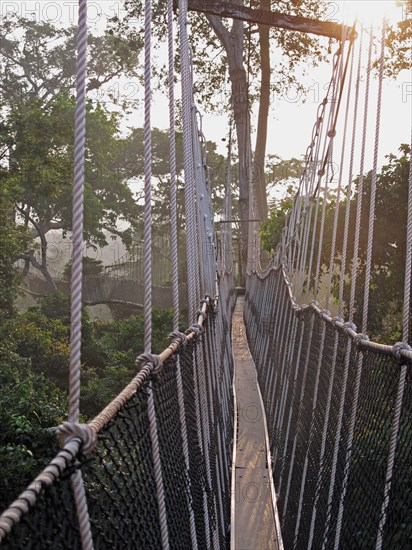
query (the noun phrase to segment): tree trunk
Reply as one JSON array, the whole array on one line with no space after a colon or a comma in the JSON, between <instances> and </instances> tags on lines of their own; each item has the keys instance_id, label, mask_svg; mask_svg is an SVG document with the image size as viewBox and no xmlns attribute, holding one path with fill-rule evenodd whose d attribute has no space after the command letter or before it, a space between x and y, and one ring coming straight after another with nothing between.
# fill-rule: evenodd
<instances>
[{"instance_id":1,"label":"tree trunk","mask_svg":"<svg viewBox=\"0 0 412 550\"><path fill-rule=\"evenodd\" d=\"M271 74L270 57L270 45L269 34L270 30L269 26L259 25L259 37L261 64L261 73L260 96L258 116L256 144L254 157L253 184L255 189L257 202L259 219L263 220L267 218L268 210L266 188L265 165L265 159L267 139L267 131L270 100L270 78ZM260 0L260 8L263 10L270 10L270 0Z\"/></svg>"},{"instance_id":2,"label":"tree trunk","mask_svg":"<svg viewBox=\"0 0 412 550\"><path fill-rule=\"evenodd\" d=\"M243 287L245 280L248 252L248 230L251 163L251 149L250 122L247 77L243 62L244 36L243 21L234 21L230 31L224 26L219 18L214 16L207 16L208 20L225 49L228 61L229 76L231 84L232 98L232 105L237 137L239 164L239 205L241 232L241 260L242 267L241 271L242 275L240 283Z\"/></svg>"}]
</instances>

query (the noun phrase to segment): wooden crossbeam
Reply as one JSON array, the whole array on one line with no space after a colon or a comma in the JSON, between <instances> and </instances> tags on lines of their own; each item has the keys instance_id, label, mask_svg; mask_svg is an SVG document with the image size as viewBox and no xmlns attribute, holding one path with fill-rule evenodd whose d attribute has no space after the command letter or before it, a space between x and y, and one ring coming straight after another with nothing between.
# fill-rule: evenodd
<instances>
[{"instance_id":1,"label":"wooden crossbeam","mask_svg":"<svg viewBox=\"0 0 412 550\"><path fill-rule=\"evenodd\" d=\"M220 0L188 0L188 9L194 11L226 18L238 19L249 23L266 25L301 32L334 38L340 40L343 36L349 39L353 39L357 36L350 27L335 23L326 21L320 21L304 17L296 16L268 10L258 9Z\"/></svg>"}]
</instances>

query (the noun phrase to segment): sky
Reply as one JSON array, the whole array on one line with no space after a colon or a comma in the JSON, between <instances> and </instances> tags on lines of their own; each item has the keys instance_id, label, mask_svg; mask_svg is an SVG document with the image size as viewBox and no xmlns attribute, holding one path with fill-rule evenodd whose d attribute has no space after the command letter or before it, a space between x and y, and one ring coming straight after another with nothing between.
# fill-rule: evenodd
<instances>
[{"instance_id":1,"label":"sky","mask_svg":"<svg viewBox=\"0 0 412 550\"><path fill-rule=\"evenodd\" d=\"M310 140L313 125L315 121L317 107L324 97L323 93L331 77L331 55L329 61L309 70L309 76L303 78L308 88L307 98L298 94L293 87L283 96L273 97L269 117L267 153L276 154L285 159L303 155ZM412 110L412 71L403 70L396 80L385 80L383 87L383 102L380 143L380 160L382 163L384 154L391 152L396 153L400 143L410 143ZM330 20L351 25L356 17L366 28L371 24L379 28L384 15L392 22L400 20L404 15L402 7L397 7L395 1L377 0L345 0L337 2L329 2ZM226 135L226 120L206 114L204 122L205 132L217 141ZM371 83L371 102L376 101L377 91L377 80ZM257 109L253 112L255 121Z\"/></svg>"},{"instance_id":2,"label":"sky","mask_svg":"<svg viewBox=\"0 0 412 550\"><path fill-rule=\"evenodd\" d=\"M300 94L292 87L282 96L272 97L269 121L267 153L277 155L284 159L302 156L307 148L315 120L317 107L324 97L324 91L331 76L331 67L332 55L327 61L314 68L308 68L308 75L300 77L308 90L306 97ZM396 80L385 80L383 88L383 104L379 159L382 163L384 154L391 152L396 153L400 143L410 143L412 103L412 72L404 70ZM396 0L341 0L329 2L326 19L339 23L352 24L355 17L367 27L372 23L379 26L384 15L393 23L406 16L405 8L397 5ZM63 0L55 1L37 0L13 1L1 0L1 15L12 12L38 20L48 21L66 26L76 21L77 0ZM89 27L95 32L103 29L109 17L124 14L123 0L88 0ZM217 142L219 152L225 154L227 131L227 116L209 114L204 111L204 133L207 139ZM153 96L152 123L154 127L166 129L168 125L168 104L166 96L156 92ZM143 92L141 85L136 81L126 81L114 84L119 87L120 92L134 98L142 98ZM141 104L124 122L124 128L131 126L143 126L143 108ZM371 105L376 99L377 83L376 79L372 82L371 95ZM252 114L252 125L256 120L257 108ZM167 55L166 49L160 49L160 56ZM179 86L175 93L179 96Z\"/></svg>"}]
</instances>

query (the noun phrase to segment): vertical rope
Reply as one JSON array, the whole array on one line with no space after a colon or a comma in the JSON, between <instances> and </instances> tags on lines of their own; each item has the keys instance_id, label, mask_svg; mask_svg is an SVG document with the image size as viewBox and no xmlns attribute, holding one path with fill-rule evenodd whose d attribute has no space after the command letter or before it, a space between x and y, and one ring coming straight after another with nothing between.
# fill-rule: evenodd
<instances>
[{"instance_id":1,"label":"vertical rope","mask_svg":"<svg viewBox=\"0 0 412 550\"><path fill-rule=\"evenodd\" d=\"M367 75L365 95L362 143L357 205L353 260L352 267L352 273L351 292L349 310L349 320L353 321L355 301L356 281L358 270L358 263L360 232L364 171L368 110L372 51L373 43L373 29L371 28L368 54ZM338 550L340 543L347 485L349 474L352 451L352 445L354 433L362 372L363 366L363 354L360 350L358 355L350 420L349 425L348 436L341 499L339 505L334 545L334 549Z\"/></svg>"},{"instance_id":2,"label":"vertical rope","mask_svg":"<svg viewBox=\"0 0 412 550\"><path fill-rule=\"evenodd\" d=\"M374 150L373 169L372 173L371 192L369 218L369 225L367 251L364 296L364 301L362 323L362 332L367 333L367 325L371 277L372 253L374 231L376 192L378 156L380 132L381 111L382 99L382 89L384 65L386 26L386 21L384 21L382 29L380 65L378 91L376 119L375 139Z\"/></svg>"},{"instance_id":3,"label":"vertical rope","mask_svg":"<svg viewBox=\"0 0 412 550\"><path fill-rule=\"evenodd\" d=\"M342 254L339 291L338 308L338 316L342 316L343 304L343 295L345 279L349 228L351 191L352 185L356 138L357 134L357 125L361 72L362 50L362 43L363 33L360 33L359 46L359 54L357 70L355 93L350 159L348 173L348 186L347 191ZM337 426L335 436L331 472L328 494L327 509L322 550L327 547L331 516L332 502L336 478L337 464L343 421L343 416L349 369L349 364L351 345L351 340L349 337L346 350L342 386L339 404Z\"/></svg>"},{"instance_id":4,"label":"vertical rope","mask_svg":"<svg viewBox=\"0 0 412 550\"><path fill-rule=\"evenodd\" d=\"M321 443L319 462L319 468L317 478L317 484L309 534L308 550L312 548L317 512L317 507L320 496L320 490L324 473L324 461L332 400L332 394L335 377L336 361L338 346L339 333L335 330L334 345L331 366L331 372L328 387L328 391ZM344 123L339 177L336 202L335 206L333 230L328 282L325 308L329 308L329 303L331 291L336 247L336 240L339 215L340 200L345 154L350 102L353 65L353 47L348 53L351 59L350 73ZM322 339L324 342L324 328L323 326Z\"/></svg>"},{"instance_id":5,"label":"vertical rope","mask_svg":"<svg viewBox=\"0 0 412 550\"><path fill-rule=\"evenodd\" d=\"M386 474L383 500L381 509L379 526L376 544L376 550L381 550L383 546L383 535L387 517L396 451L400 420L404 395L407 370L407 365L403 364L400 371L394 414L392 422L392 428L389 449L387 469ZM411 149L409 171L408 194L407 221L406 251L404 293L403 314L402 324L403 326L403 343L407 345L409 338L410 305L411 283L412 255L412 135L411 138ZM384 51L386 24L384 20L382 32L382 44L379 87L379 93L381 88L381 81L383 77Z\"/></svg>"},{"instance_id":6,"label":"vertical rope","mask_svg":"<svg viewBox=\"0 0 412 550\"><path fill-rule=\"evenodd\" d=\"M151 196L152 162L151 139L151 0L145 0L145 12L144 53L145 60L144 81L145 85L144 102L145 107L144 126L144 194L145 198L144 215L144 249L145 269L144 330L144 347L145 353L151 353L152 329L152 237L151 233L152 215ZM148 399L147 404L148 410L149 428L151 439L152 451L157 497L158 508L162 546L163 550L169 550L169 541L166 505L162 472L156 414L154 400L152 382L148 383Z\"/></svg>"},{"instance_id":7,"label":"vertical rope","mask_svg":"<svg viewBox=\"0 0 412 550\"><path fill-rule=\"evenodd\" d=\"M81 344L82 322L82 289L83 267L82 259L83 247L84 205L84 177L86 129L86 89L87 67L87 0L79 0L78 11L77 54L77 78L75 124L74 134L74 171L72 217L72 230L73 250L71 280L71 322L69 380L69 422L75 423L79 422L80 405ZM87 503L81 471L79 470L73 474L71 479L75 500L83 550L92 550L93 544Z\"/></svg>"},{"instance_id":8,"label":"vertical rope","mask_svg":"<svg viewBox=\"0 0 412 550\"><path fill-rule=\"evenodd\" d=\"M172 292L173 314L173 331L179 330L179 284L178 261L177 204L177 184L175 126L175 105L174 82L174 44L173 21L173 0L168 0L167 9L168 41L169 118L169 130L170 142L169 146L170 162L170 184L171 206L171 245L172 267ZM190 468L188 440L183 385L182 375L180 361L180 357L177 356L176 374L178 398L184 460L187 474ZM193 549L197 550L197 536L193 509L190 497L188 504L189 510L191 540ZM188 481L190 489L190 477L188 473Z\"/></svg>"},{"instance_id":9,"label":"vertical rope","mask_svg":"<svg viewBox=\"0 0 412 550\"><path fill-rule=\"evenodd\" d=\"M144 282L145 288L144 311L144 349L146 353L151 353L152 323L152 271L151 228L152 220L151 197L151 184L152 172L151 165L152 161L151 142L151 0L145 0L145 22L144 45L144 57L145 61L144 74L144 82L145 86L144 95L144 195L145 199L144 212L144 260L145 267Z\"/></svg>"},{"instance_id":10,"label":"vertical rope","mask_svg":"<svg viewBox=\"0 0 412 550\"><path fill-rule=\"evenodd\" d=\"M179 325L179 285L178 262L178 244L177 221L177 198L176 155L175 126L175 104L174 81L174 53L173 12L173 0L168 0L167 11L168 33L168 80L169 102L169 131L170 141L169 145L170 165L170 184L171 206L171 245L172 267L172 292L173 314L173 329L178 331Z\"/></svg>"},{"instance_id":11,"label":"vertical rope","mask_svg":"<svg viewBox=\"0 0 412 550\"><path fill-rule=\"evenodd\" d=\"M189 316L192 320L195 316L196 308L198 303L197 296L197 267L195 254L197 241L196 219L195 208L195 179L193 162L192 139L192 91L190 69L190 61L188 37L187 24L187 0L179 0L179 9L180 49L181 66L182 94L183 136L185 191L186 235L188 290Z\"/></svg>"}]
</instances>

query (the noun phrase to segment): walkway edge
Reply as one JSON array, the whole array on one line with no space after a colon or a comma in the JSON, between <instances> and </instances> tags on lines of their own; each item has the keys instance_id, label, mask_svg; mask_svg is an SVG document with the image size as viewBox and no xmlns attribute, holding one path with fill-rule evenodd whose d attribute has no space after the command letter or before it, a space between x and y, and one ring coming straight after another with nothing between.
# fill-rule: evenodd
<instances>
[{"instance_id":1,"label":"walkway edge","mask_svg":"<svg viewBox=\"0 0 412 550\"><path fill-rule=\"evenodd\" d=\"M259 382L256 371L256 381L262 413L264 426L266 447L269 479L272 501L273 511L275 523L277 539L279 550L284 550L283 540L282 537L280 520L277 505L277 500L272 468L272 458L270 448L266 413ZM249 346L248 341L246 337L246 345L253 359ZM234 454L237 452L235 447ZM233 345L232 347L232 356L233 354ZM236 412L236 419L237 417L237 410ZM235 393L235 386L234 391Z\"/></svg>"}]
</instances>

